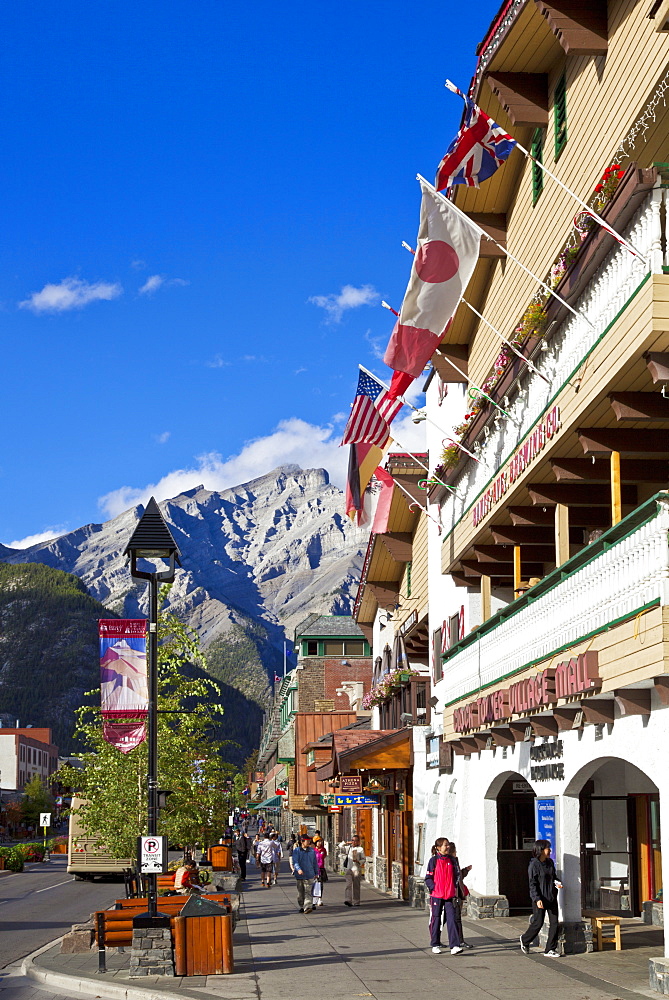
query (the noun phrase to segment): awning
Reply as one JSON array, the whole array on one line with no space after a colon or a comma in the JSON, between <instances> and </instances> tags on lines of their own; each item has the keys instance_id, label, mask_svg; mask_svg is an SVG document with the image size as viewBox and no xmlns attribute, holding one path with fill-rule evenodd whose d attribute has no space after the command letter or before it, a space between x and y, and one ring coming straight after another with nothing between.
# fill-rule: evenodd
<instances>
[{"instance_id":1,"label":"awning","mask_svg":"<svg viewBox=\"0 0 669 1000\"><path fill-rule=\"evenodd\" d=\"M352 747L339 755L338 762L340 773L347 773L356 769L368 770L381 769L405 769L412 766L411 728L384 733L377 738L358 747Z\"/></svg>"},{"instance_id":2,"label":"awning","mask_svg":"<svg viewBox=\"0 0 669 1000\"><path fill-rule=\"evenodd\" d=\"M285 796L275 795L258 803L253 804L249 806L249 810L272 809L276 809L281 807L281 803Z\"/></svg>"}]
</instances>

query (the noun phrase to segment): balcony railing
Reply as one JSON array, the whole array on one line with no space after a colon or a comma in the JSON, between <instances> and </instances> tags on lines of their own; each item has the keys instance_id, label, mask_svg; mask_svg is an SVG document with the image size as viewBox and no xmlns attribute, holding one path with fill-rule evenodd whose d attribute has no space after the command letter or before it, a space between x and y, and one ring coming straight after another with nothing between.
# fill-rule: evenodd
<instances>
[{"instance_id":1,"label":"balcony railing","mask_svg":"<svg viewBox=\"0 0 669 1000\"><path fill-rule=\"evenodd\" d=\"M526 594L498 612L449 650L443 664L446 703L454 703L528 666L542 661L616 621L627 618L654 603L669 604L669 492L657 494L530 589Z\"/></svg>"},{"instance_id":2,"label":"balcony railing","mask_svg":"<svg viewBox=\"0 0 669 1000\"><path fill-rule=\"evenodd\" d=\"M535 359L536 366L550 381L550 386L537 376L529 373L513 402L505 406L513 421L498 413L491 425L485 428L485 439L475 445L481 464L469 460L455 483L459 494L449 494L442 506L442 523L447 532L457 523L513 451L536 424L551 402L574 375L587 356L646 278L648 272L661 273L667 261L662 251L665 193L659 185L647 196L622 234L636 246L649 263L648 268L621 246L615 247L572 305L589 320L590 325L570 314L551 337L549 347Z\"/></svg>"}]
</instances>

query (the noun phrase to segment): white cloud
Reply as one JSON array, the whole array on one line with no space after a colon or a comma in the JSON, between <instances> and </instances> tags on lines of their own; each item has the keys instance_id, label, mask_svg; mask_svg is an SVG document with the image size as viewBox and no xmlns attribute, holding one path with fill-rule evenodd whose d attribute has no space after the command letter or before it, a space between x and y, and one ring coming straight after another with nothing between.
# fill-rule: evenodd
<instances>
[{"instance_id":1,"label":"white cloud","mask_svg":"<svg viewBox=\"0 0 669 1000\"><path fill-rule=\"evenodd\" d=\"M369 284L357 288L351 285L344 285L339 294L320 295L310 297L308 301L325 310L327 314L327 321L333 323L341 322L344 311L366 305L373 305L377 303L381 295Z\"/></svg>"},{"instance_id":2,"label":"white cloud","mask_svg":"<svg viewBox=\"0 0 669 1000\"><path fill-rule=\"evenodd\" d=\"M171 435L171 431L165 431L161 433L154 435L154 438L158 444L165 444L169 439Z\"/></svg>"},{"instance_id":3,"label":"white cloud","mask_svg":"<svg viewBox=\"0 0 669 1000\"><path fill-rule=\"evenodd\" d=\"M349 449L340 447L341 432L330 426L318 426L294 417L280 422L271 434L247 442L238 455L225 458L215 452L197 456L193 467L169 472L157 482L140 487L123 486L99 498L99 505L105 516L112 518L136 504L145 504L152 495L159 501L177 496L184 491L200 484L211 490L220 490L239 485L262 475L283 464L294 463L306 468L324 467L329 473L332 481L342 489L345 483ZM398 439L393 447L395 451L426 451L425 424L414 425L410 414L398 418L392 425Z\"/></svg>"},{"instance_id":4,"label":"white cloud","mask_svg":"<svg viewBox=\"0 0 669 1000\"><path fill-rule=\"evenodd\" d=\"M375 360L382 361L384 357L387 341L388 340L381 337L373 335L371 330L368 329L364 335L364 338L370 347L371 353Z\"/></svg>"},{"instance_id":5,"label":"white cloud","mask_svg":"<svg viewBox=\"0 0 669 1000\"><path fill-rule=\"evenodd\" d=\"M145 261L141 259L136 259L131 262L131 267L136 270L141 270L147 266Z\"/></svg>"},{"instance_id":6,"label":"white cloud","mask_svg":"<svg viewBox=\"0 0 669 1000\"><path fill-rule=\"evenodd\" d=\"M205 366L213 369L227 367L231 366L231 362L224 360L220 354L216 354L214 358L209 360L205 362Z\"/></svg>"},{"instance_id":7,"label":"white cloud","mask_svg":"<svg viewBox=\"0 0 669 1000\"><path fill-rule=\"evenodd\" d=\"M165 282L164 276L156 274L149 277L144 284L140 287L138 291L140 295L146 294L148 295L152 294L160 288Z\"/></svg>"},{"instance_id":8,"label":"white cloud","mask_svg":"<svg viewBox=\"0 0 669 1000\"><path fill-rule=\"evenodd\" d=\"M43 532L27 536L21 539L5 543L8 547L16 549L25 549L37 544L53 539L61 535L67 530L64 526L60 526L47 529Z\"/></svg>"},{"instance_id":9,"label":"white cloud","mask_svg":"<svg viewBox=\"0 0 669 1000\"><path fill-rule=\"evenodd\" d=\"M29 309L37 314L46 313L59 313L75 309L80 309L92 302L100 300L107 301L115 299L122 294L123 288L119 283L97 282L92 284L73 276L65 278L58 284L47 283L41 291L32 293L29 298L19 303L19 308Z\"/></svg>"},{"instance_id":10,"label":"white cloud","mask_svg":"<svg viewBox=\"0 0 669 1000\"><path fill-rule=\"evenodd\" d=\"M179 286L180 288L189 284L185 279L177 278L167 279L164 275L156 274L148 277L145 283L138 289L138 294L143 295L151 295L162 287Z\"/></svg>"}]
</instances>

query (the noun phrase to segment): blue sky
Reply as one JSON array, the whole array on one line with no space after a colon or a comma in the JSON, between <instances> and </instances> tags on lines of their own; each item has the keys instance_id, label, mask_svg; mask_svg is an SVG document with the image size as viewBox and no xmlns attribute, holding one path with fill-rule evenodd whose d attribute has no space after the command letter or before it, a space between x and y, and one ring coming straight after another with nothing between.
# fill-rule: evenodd
<instances>
[{"instance_id":1,"label":"blue sky","mask_svg":"<svg viewBox=\"0 0 669 1000\"><path fill-rule=\"evenodd\" d=\"M380 358L394 318L378 305L382 297L399 308L411 265L400 241L416 239L419 203L416 171L431 177L459 123L462 103L443 88L447 76L466 86L475 68L475 49L496 12L498 3L409 2L266 3L243 5L211 0L103 4L69 0L58 5L41 1L3 6L1 14L0 113L3 122L0 266L0 321L3 325L0 470L0 541L8 544L106 519L155 492L160 500L201 482L214 489L236 484L288 461L327 467L340 484L346 451L336 447L355 390L358 362L389 376ZM403 421L404 445L416 447L421 429Z\"/></svg>"}]
</instances>

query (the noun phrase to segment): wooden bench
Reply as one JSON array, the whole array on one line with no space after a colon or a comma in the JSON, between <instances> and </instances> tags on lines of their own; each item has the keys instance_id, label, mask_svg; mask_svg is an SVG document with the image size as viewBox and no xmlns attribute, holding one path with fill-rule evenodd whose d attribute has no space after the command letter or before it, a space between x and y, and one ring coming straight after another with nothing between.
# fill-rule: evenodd
<instances>
[{"instance_id":1,"label":"wooden bench","mask_svg":"<svg viewBox=\"0 0 669 1000\"><path fill-rule=\"evenodd\" d=\"M599 911L585 911L583 915L591 920L594 947L597 952L603 950L604 943L613 942L616 950L622 950L621 935L621 920L620 916ZM610 929L614 933L607 933Z\"/></svg>"},{"instance_id":2,"label":"wooden bench","mask_svg":"<svg viewBox=\"0 0 669 1000\"><path fill-rule=\"evenodd\" d=\"M116 899L114 905L114 909L136 909L140 912L148 909L148 900L145 896L135 898L124 898ZM170 896L158 896L157 903L158 910L168 908L175 907L179 909L184 905L188 897L187 895L178 894ZM230 893L207 892L202 894L202 898L209 899L221 905L231 905L232 899Z\"/></svg>"}]
</instances>

